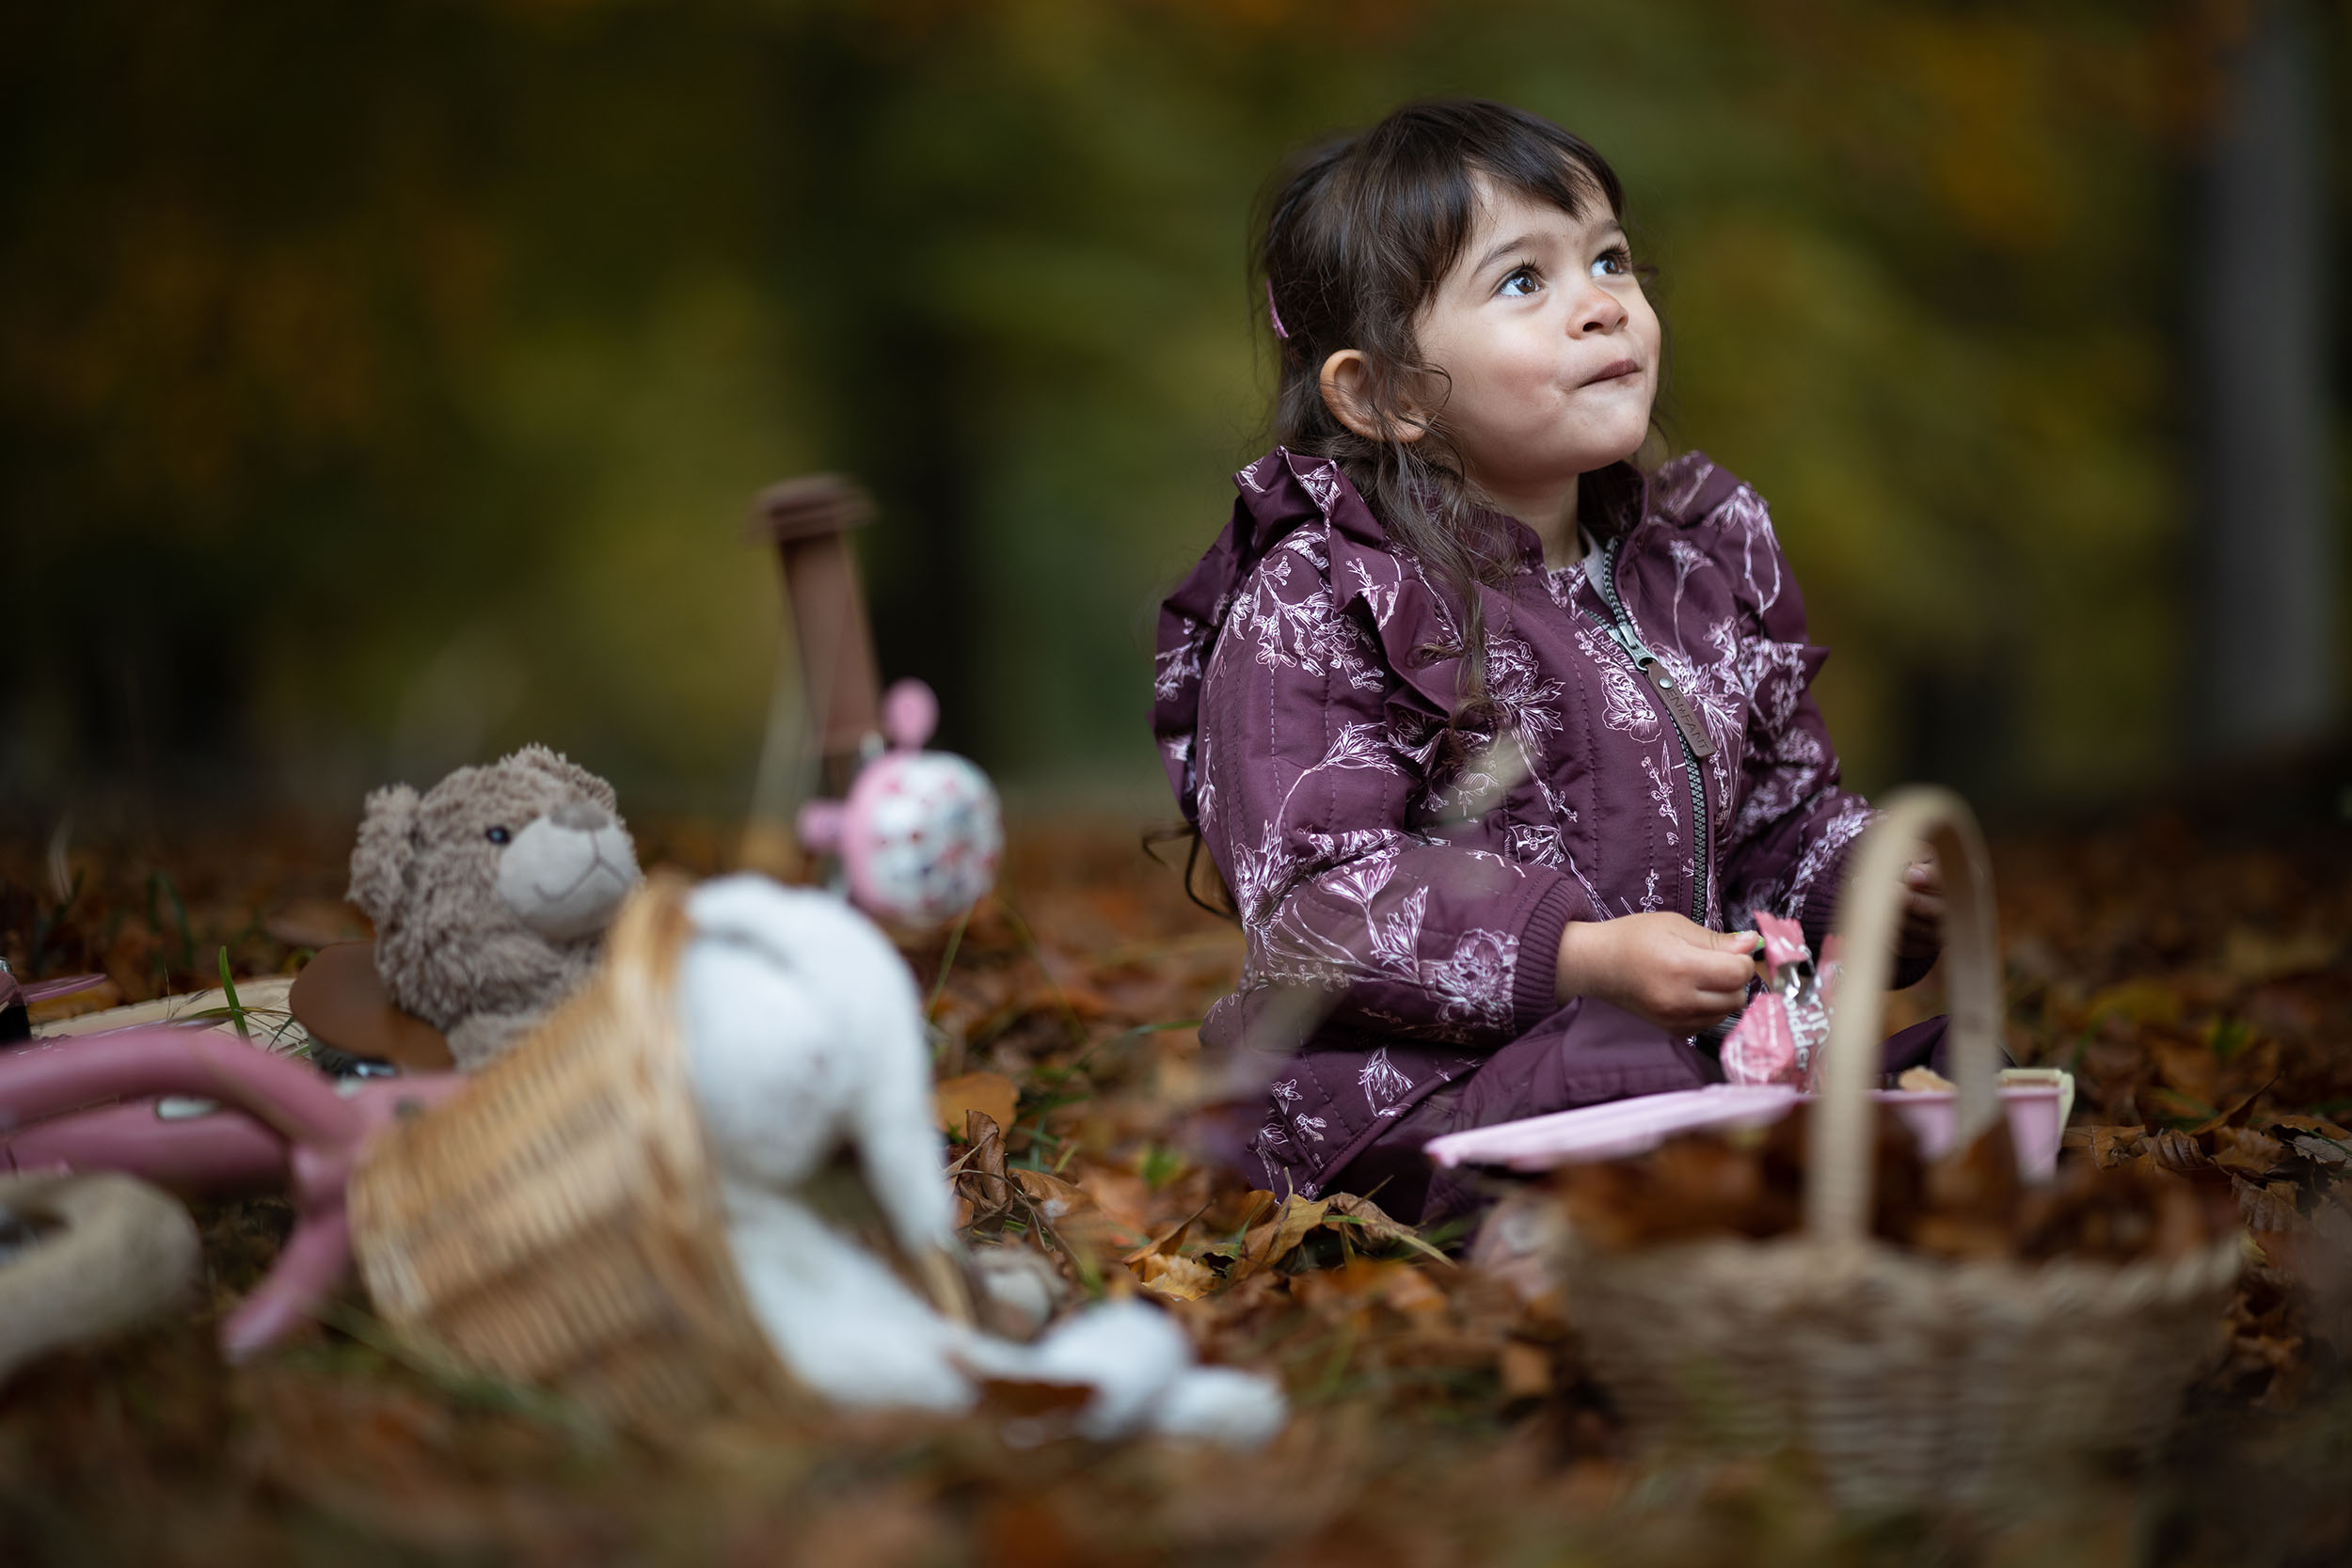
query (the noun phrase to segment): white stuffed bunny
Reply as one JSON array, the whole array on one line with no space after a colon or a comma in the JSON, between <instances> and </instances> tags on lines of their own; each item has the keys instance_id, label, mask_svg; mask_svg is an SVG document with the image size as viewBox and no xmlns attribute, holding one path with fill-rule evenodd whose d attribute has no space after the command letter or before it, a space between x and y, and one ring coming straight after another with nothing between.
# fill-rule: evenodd
<instances>
[{"instance_id":1,"label":"white stuffed bunny","mask_svg":"<svg viewBox=\"0 0 2352 1568\"><path fill-rule=\"evenodd\" d=\"M882 932L834 896L739 875L705 883L688 900L693 934L682 958L677 992L695 1090L723 1188L735 1256L757 1318L801 1383L840 1405L962 1411L977 1399L975 1375L1090 1384L1097 1393L1080 1416L1080 1430L1102 1438L1149 1431L1253 1447L1279 1430L1285 1416L1281 1395L1267 1379L1232 1370L1196 1367L1183 1332L1156 1309L1133 1302L1086 1310L1030 1346L993 1338L942 1315L872 1251L825 1217L812 1191L846 1151L907 1259L946 1259L957 1250L942 1139L932 1120L930 1060L914 977Z\"/></svg>"}]
</instances>

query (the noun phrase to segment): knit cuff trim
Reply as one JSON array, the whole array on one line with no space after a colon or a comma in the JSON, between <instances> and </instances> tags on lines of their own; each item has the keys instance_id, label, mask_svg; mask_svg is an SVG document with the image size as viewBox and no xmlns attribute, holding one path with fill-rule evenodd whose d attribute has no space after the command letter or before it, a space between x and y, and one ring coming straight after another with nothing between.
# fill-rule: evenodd
<instances>
[{"instance_id":1,"label":"knit cuff trim","mask_svg":"<svg viewBox=\"0 0 2352 1568\"><path fill-rule=\"evenodd\" d=\"M1515 1031L1523 1032L1561 1006L1556 994L1557 968L1561 937L1578 904L1574 883L1563 875L1537 899L1518 933L1518 959L1514 979L1513 1001Z\"/></svg>"}]
</instances>

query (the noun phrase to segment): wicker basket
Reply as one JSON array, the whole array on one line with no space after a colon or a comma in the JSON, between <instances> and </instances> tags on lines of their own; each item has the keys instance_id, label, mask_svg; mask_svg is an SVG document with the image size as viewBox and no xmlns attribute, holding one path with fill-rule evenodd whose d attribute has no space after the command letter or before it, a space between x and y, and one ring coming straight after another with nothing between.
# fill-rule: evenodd
<instances>
[{"instance_id":1,"label":"wicker basket","mask_svg":"<svg viewBox=\"0 0 2352 1568\"><path fill-rule=\"evenodd\" d=\"M672 989L688 927L684 880L657 874L622 909L608 937L605 960L589 983L513 1052L480 1073L462 1094L376 1139L348 1190L355 1257L378 1310L402 1335L437 1346L464 1366L508 1381L550 1386L613 1418L653 1429L674 1429L713 1414L782 1410L795 1400L792 1381L751 1312L729 1249L719 1190L706 1153Z\"/></svg>"},{"instance_id":2,"label":"wicker basket","mask_svg":"<svg viewBox=\"0 0 2352 1568\"><path fill-rule=\"evenodd\" d=\"M1840 911L1845 968L1814 1121L1804 1230L1788 1239L1711 1239L1610 1256L1567 1242L1563 1276L1596 1371L1639 1433L1662 1446L1754 1452L1793 1448L1810 1458L1838 1504L1864 1513L1946 1506L1996 1510L2046 1485L2054 1463L2153 1443L2175 1418L2185 1384L2218 1347L2223 1308L2242 1255L2236 1235L2174 1260L1947 1261L1899 1250L1869 1238L1871 1105L1903 871L1915 846L1931 843L1946 868L1950 1035L1963 1141L1993 1119L2001 1006L1988 865L1979 832L1963 801L1944 790L1902 791L1861 842Z\"/></svg>"}]
</instances>

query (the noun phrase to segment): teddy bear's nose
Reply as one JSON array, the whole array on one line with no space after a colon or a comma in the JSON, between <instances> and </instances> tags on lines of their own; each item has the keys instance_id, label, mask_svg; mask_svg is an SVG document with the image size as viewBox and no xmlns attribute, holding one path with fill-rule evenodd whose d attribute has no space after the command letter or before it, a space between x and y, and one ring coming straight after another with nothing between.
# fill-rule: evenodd
<instances>
[{"instance_id":1,"label":"teddy bear's nose","mask_svg":"<svg viewBox=\"0 0 2352 1568\"><path fill-rule=\"evenodd\" d=\"M548 814L548 818L554 825L562 828L589 832L598 832L610 825L611 818L603 809L589 800L572 800L561 803Z\"/></svg>"}]
</instances>

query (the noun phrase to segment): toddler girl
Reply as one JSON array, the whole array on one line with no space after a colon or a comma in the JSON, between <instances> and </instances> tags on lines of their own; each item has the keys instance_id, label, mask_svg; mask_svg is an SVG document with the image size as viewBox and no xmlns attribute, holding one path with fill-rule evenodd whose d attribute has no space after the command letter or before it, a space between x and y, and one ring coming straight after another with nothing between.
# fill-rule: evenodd
<instances>
[{"instance_id":1,"label":"toddler girl","mask_svg":"<svg viewBox=\"0 0 2352 1568\"><path fill-rule=\"evenodd\" d=\"M1708 1036L1744 1002L1759 909L1800 920L1817 951L1831 921L1843 859L1870 815L1840 775L1808 686L1825 653L1807 642L1802 600L1759 498L1700 453L1641 467L1661 366L1661 331L1629 254L1619 180L1590 146L1538 117L1486 102L1417 103L1310 158L1276 194L1259 254L1280 365L1274 451L1241 472L1232 524L1162 610L1153 722L1180 803L1221 875L1248 939L1243 983L1203 1024L1204 1042L1251 1053L1273 1069L1270 1104L1249 1149L1275 1191L1371 1191L1400 1218L1436 1220L1469 1206L1468 1189L1432 1175L1420 1146L1440 1132L1719 1079ZM1938 890L1928 864L1914 867L1906 967L1932 960Z\"/></svg>"}]
</instances>

